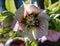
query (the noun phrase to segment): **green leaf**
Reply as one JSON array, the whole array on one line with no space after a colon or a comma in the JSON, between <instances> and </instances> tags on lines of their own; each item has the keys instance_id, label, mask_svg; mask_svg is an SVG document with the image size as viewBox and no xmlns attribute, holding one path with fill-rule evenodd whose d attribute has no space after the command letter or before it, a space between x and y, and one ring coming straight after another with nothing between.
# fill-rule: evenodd
<instances>
[{"instance_id":1,"label":"green leaf","mask_svg":"<svg viewBox=\"0 0 60 46\"><path fill-rule=\"evenodd\" d=\"M8 23L13 21L14 19L15 18L11 15L9 16L7 16L7 17L4 21Z\"/></svg>"},{"instance_id":2,"label":"green leaf","mask_svg":"<svg viewBox=\"0 0 60 46\"><path fill-rule=\"evenodd\" d=\"M49 14L53 14L56 13L54 14L58 13L59 15L60 12L59 1L56 2L52 4L52 5L47 8L47 13Z\"/></svg>"},{"instance_id":3,"label":"green leaf","mask_svg":"<svg viewBox=\"0 0 60 46\"><path fill-rule=\"evenodd\" d=\"M57 19L55 19L56 23L55 21L56 31L60 32L60 19L55 18Z\"/></svg>"},{"instance_id":4,"label":"green leaf","mask_svg":"<svg viewBox=\"0 0 60 46\"><path fill-rule=\"evenodd\" d=\"M57 31L60 32L60 19L57 18L53 19L53 17L50 21L49 25L49 29L52 29Z\"/></svg>"},{"instance_id":5,"label":"green leaf","mask_svg":"<svg viewBox=\"0 0 60 46\"><path fill-rule=\"evenodd\" d=\"M5 20L7 22L12 22L14 18L13 16L15 15L10 12L6 11L5 11L1 13L0 14L0 22L3 22Z\"/></svg>"},{"instance_id":6,"label":"green leaf","mask_svg":"<svg viewBox=\"0 0 60 46\"><path fill-rule=\"evenodd\" d=\"M26 46L30 46L30 42L28 40L26 43Z\"/></svg>"},{"instance_id":7,"label":"green leaf","mask_svg":"<svg viewBox=\"0 0 60 46\"><path fill-rule=\"evenodd\" d=\"M31 4L31 1L33 0L26 0L26 2L24 3Z\"/></svg>"},{"instance_id":8,"label":"green leaf","mask_svg":"<svg viewBox=\"0 0 60 46\"><path fill-rule=\"evenodd\" d=\"M44 0L44 4L45 8L49 8L47 7L51 6L51 0Z\"/></svg>"},{"instance_id":9,"label":"green leaf","mask_svg":"<svg viewBox=\"0 0 60 46\"><path fill-rule=\"evenodd\" d=\"M1 14L4 16L8 16L12 15L13 17L14 14L8 11L3 11Z\"/></svg>"},{"instance_id":10,"label":"green leaf","mask_svg":"<svg viewBox=\"0 0 60 46\"><path fill-rule=\"evenodd\" d=\"M60 11L59 12L60 8L58 4L56 7L52 9L53 13L59 13Z\"/></svg>"},{"instance_id":11,"label":"green leaf","mask_svg":"<svg viewBox=\"0 0 60 46\"><path fill-rule=\"evenodd\" d=\"M55 19L51 18L49 24L49 29L56 30L55 23Z\"/></svg>"},{"instance_id":12,"label":"green leaf","mask_svg":"<svg viewBox=\"0 0 60 46\"><path fill-rule=\"evenodd\" d=\"M0 29L0 34L4 33L3 32L3 29L1 27Z\"/></svg>"},{"instance_id":13,"label":"green leaf","mask_svg":"<svg viewBox=\"0 0 60 46\"><path fill-rule=\"evenodd\" d=\"M33 40L31 44L31 46L37 46L38 42L35 40Z\"/></svg>"},{"instance_id":14,"label":"green leaf","mask_svg":"<svg viewBox=\"0 0 60 46\"><path fill-rule=\"evenodd\" d=\"M12 30L10 29L12 28L8 28L8 27L4 29L0 28L0 34L4 34Z\"/></svg>"},{"instance_id":15,"label":"green leaf","mask_svg":"<svg viewBox=\"0 0 60 46\"><path fill-rule=\"evenodd\" d=\"M50 17L51 18L55 19L56 18L60 16L60 14L51 14Z\"/></svg>"},{"instance_id":16,"label":"green leaf","mask_svg":"<svg viewBox=\"0 0 60 46\"><path fill-rule=\"evenodd\" d=\"M46 9L51 10L56 7L59 3L60 2L56 2L52 4L50 5L52 6L50 6Z\"/></svg>"},{"instance_id":17,"label":"green leaf","mask_svg":"<svg viewBox=\"0 0 60 46\"><path fill-rule=\"evenodd\" d=\"M4 20L9 23L10 22L12 22L14 18L14 14L10 12L7 11L1 14L4 16L7 16Z\"/></svg>"},{"instance_id":18,"label":"green leaf","mask_svg":"<svg viewBox=\"0 0 60 46\"><path fill-rule=\"evenodd\" d=\"M8 16L2 16L1 12L0 14L0 22L1 22Z\"/></svg>"},{"instance_id":19,"label":"green leaf","mask_svg":"<svg viewBox=\"0 0 60 46\"><path fill-rule=\"evenodd\" d=\"M10 38L12 38L16 37L16 33L12 31L10 34ZM12 37L12 35L13 35L13 36Z\"/></svg>"},{"instance_id":20,"label":"green leaf","mask_svg":"<svg viewBox=\"0 0 60 46\"><path fill-rule=\"evenodd\" d=\"M7 33L13 30L10 29L12 28L7 27L8 28L3 29L3 34Z\"/></svg>"},{"instance_id":21,"label":"green leaf","mask_svg":"<svg viewBox=\"0 0 60 46\"><path fill-rule=\"evenodd\" d=\"M14 0L5 0L5 5L7 10L13 13L17 12L16 11L16 9L15 5Z\"/></svg>"}]
</instances>

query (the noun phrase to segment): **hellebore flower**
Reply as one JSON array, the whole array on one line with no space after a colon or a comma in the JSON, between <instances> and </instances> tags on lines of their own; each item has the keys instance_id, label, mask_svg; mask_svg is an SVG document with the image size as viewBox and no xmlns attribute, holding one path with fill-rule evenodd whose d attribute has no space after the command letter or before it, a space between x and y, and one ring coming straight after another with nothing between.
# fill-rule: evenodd
<instances>
[{"instance_id":1,"label":"hellebore flower","mask_svg":"<svg viewBox=\"0 0 60 46\"><path fill-rule=\"evenodd\" d=\"M11 27L12 29L13 27L13 30L17 32L26 39L25 40L25 41L30 40L34 40L35 39L36 40L42 37L43 36L44 36L48 35L48 22L50 18L48 15L47 15L45 10L39 9L39 8L32 4L27 4L23 3L23 6L22 6L17 10L15 14L15 18L13 23Z\"/></svg>"}]
</instances>

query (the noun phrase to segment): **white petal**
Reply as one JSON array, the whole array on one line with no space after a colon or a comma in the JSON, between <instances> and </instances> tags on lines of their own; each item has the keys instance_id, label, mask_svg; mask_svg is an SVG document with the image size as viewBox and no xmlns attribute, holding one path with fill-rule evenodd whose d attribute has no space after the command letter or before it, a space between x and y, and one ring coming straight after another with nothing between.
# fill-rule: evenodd
<instances>
[{"instance_id":1,"label":"white petal","mask_svg":"<svg viewBox=\"0 0 60 46\"><path fill-rule=\"evenodd\" d=\"M2 43L0 43L0 46L4 46L4 44Z\"/></svg>"},{"instance_id":2,"label":"white petal","mask_svg":"<svg viewBox=\"0 0 60 46\"><path fill-rule=\"evenodd\" d=\"M9 39L5 44L5 46L10 46L10 45L13 40L14 39Z\"/></svg>"},{"instance_id":3,"label":"white petal","mask_svg":"<svg viewBox=\"0 0 60 46\"><path fill-rule=\"evenodd\" d=\"M35 1L33 5L37 7L38 7L37 1Z\"/></svg>"},{"instance_id":4,"label":"white petal","mask_svg":"<svg viewBox=\"0 0 60 46\"><path fill-rule=\"evenodd\" d=\"M19 22L17 21L13 29L13 31L16 31L17 33L19 26Z\"/></svg>"},{"instance_id":5,"label":"white petal","mask_svg":"<svg viewBox=\"0 0 60 46\"><path fill-rule=\"evenodd\" d=\"M47 40L47 37L45 36L44 35L41 39L41 43L42 43Z\"/></svg>"},{"instance_id":6,"label":"white petal","mask_svg":"<svg viewBox=\"0 0 60 46\"><path fill-rule=\"evenodd\" d=\"M30 39L28 37L24 37L25 42L30 41Z\"/></svg>"}]
</instances>

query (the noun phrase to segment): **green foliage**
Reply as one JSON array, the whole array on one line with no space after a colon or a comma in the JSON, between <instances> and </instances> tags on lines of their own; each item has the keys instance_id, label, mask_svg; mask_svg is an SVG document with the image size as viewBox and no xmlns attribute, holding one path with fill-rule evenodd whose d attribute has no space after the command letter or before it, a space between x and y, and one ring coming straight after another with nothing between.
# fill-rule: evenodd
<instances>
[{"instance_id":1,"label":"green foliage","mask_svg":"<svg viewBox=\"0 0 60 46\"><path fill-rule=\"evenodd\" d=\"M0 34L2 34L3 33L3 29L0 28Z\"/></svg>"},{"instance_id":2,"label":"green foliage","mask_svg":"<svg viewBox=\"0 0 60 46\"><path fill-rule=\"evenodd\" d=\"M57 17L56 19L52 19L50 20L49 29L52 29L57 31L60 32L60 21Z\"/></svg>"},{"instance_id":3,"label":"green foliage","mask_svg":"<svg viewBox=\"0 0 60 46\"><path fill-rule=\"evenodd\" d=\"M38 42L39 41L33 40L31 44L31 46L37 46Z\"/></svg>"},{"instance_id":4,"label":"green foliage","mask_svg":"<svg viewBox=\"0 0 60 46\"><path fill-rule=\"evenodd\" d=\"M33 40L32 41L28 41L26 42L26 46L37 46L38 42L39 41Z\"/></svg>"},{"instance_id":5,"label":"green foliage","mask_svg":"<svg viewBox=\"0 0 60 46\"><path fill-rule=\"evenodd\" d=\"M46 8L49 15L50 14L54 14L58 13L59 15L60 11L60 1L58 1L52 4L48 7ZM47 5L46 3L45 5Z\"/></svg>"},{"instance_id":6,"label":"green foliage","mask_svg":"<svg viewBox=\"0 0 60 46\"><path fill-rule=\"evenodd\" d=\"M20 36L20 35L12 30L12 31L9 32L10 36L9 34L9 38L21 37Z\"/></svg>"},{"instance_id":7,"label":"green foliage","mask_svg":"<svg viewBox=\"0 0 60 46\"><path fill-rule=\"evenodd\" d=\"M55 27L56 31L60 31L60 20L56 18L55 21L55 26L56 28Z\"/></svg>"},{"instance_id":8,"label":"green foliage","mask_svg":"<svg viewBox=\"0 0 60 46\"><path fill-rule=\"evenodd\" d=\"M47 7L51 6L51 0L44 0L44 4L45 8L49 8Z\"/></svg>"},{"instance_id":9,"label":"green foliage","mask_svg":"<svg viewBox=\"0 0 60 46\"><path fill-rule=\"evenodd\" d=\"M27 5L28 4L32 4L31 3L32 0L26 0Z\"/></svg>"},{"instance_id":10,"label":"green foliage","mask_svg":"<svg viewBox=\"0 0 60 46\"><path fill-rule=\"evenodd\" d=\"M52 29L57 31L60 32L60 18L59 20L60 16L60 0L52 4L51 1L52 0L47 0L49 1L45 0L45 4L44 2L45 6L45 10L46 8L47 12L51 19L50 20L49 25L49 29ZM53 14L54 14L54 15L53 16Z\"/></svg>"},{"instance_id":11,"label":"green foliage","mask_svg":"<svg viewBox=\"0 0 60 46\"><path fill-rule=\"evenodd\" d=\"M4 34L9 32L10 31L12 30L10 28L6 28L4 29L0 28L0 34Z\"/></svg>"},{"instance_id":12,"label":"green foliage","mask_svg":"<svg viewBox=\"0 0 60 46\"><path fill-rule=\"evenodd\" d=\"M16 11L16 9L15 5L14 0L5 0L5 5L7 10L13 13L17 12Z\"/></svg>"},{"instance_id":13,"label":"green foliage","mask_svg":"<svg viewBox=\"0 0 60 46\"><path fill-rule=\"evenodd\" d=\"M0 36L3 35L7 34L6 35L8 36L5 37L9 39L10 38L21 37L18 33L14 32L11 28L7 27L8 28L2 29L0 27Z\"/></svg>"},{"instance_id":14,"label":"green foliage","mask_svg":"<svg viewBox=\"0 0 60 46\"><path fill-rule=\"evenodd\" d=\"M48 9L52 9L58 5L59 1L57 2L56 2L52 4L50 4L52 5L48 7Z\"/></svg>"},{"instance_id":15,"label":"green foliage","mask_svg":"<svg viewBox=\"0 0 60 46\"><path fill-rule=\"evenodd\" d=\"M2 16L1 12L0 14L0 22L1 22L8 16Z\"/></svg>"},{"instance_id":16,"label":"green foliage","mask_svg":"<svg viewBox=\"0 0 60 46\"><path fill-rule=\"evenodd\" d=\"M26 43L26 46L31 46L30 42L28 40Z\"/></svg>"},{"instance_id":17,"label":"green foliage","mask_svg":"<svg viewBox=\"0 0 60 46\"><path fill-rule=\"evenodd\" d=\"M0 22L4 22L2 21L6 20L6 22L12 22L14 18L14 14L10 13L12 12L5 11L3 12L1 12L0 15Z\"/></svg>"}]
</instances>

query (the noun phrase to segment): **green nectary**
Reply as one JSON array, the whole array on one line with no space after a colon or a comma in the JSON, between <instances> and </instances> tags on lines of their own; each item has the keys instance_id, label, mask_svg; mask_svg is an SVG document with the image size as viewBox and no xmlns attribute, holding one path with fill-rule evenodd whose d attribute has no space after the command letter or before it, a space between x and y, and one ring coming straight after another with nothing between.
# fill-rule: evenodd
<instances>
[{"instance_id":1,"label":"green nectary","mask_svg":"<svg viewBox=\"0 0 60 46\"><path fill-rule=\"evenodd\" d=\"M25 19L22 18L21 22L26 26L24 28L27 28L27 30L31 30L39 26L39 22L40 22L37 14L36 16L32 14L33 15L29 15L24 18ZM26 29L24 29L24 30L25 30Z\"/></svg>"}]
</instances>

